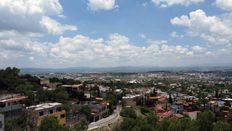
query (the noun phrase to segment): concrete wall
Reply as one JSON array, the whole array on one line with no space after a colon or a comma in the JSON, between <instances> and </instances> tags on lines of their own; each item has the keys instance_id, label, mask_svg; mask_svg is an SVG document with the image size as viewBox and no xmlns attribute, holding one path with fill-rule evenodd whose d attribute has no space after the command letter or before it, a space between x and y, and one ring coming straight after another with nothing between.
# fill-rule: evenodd
<instances>
[{"instance_id":1,"label":"concrete wall","mask_svg":"<svg viewBox=\"0 0 232 131\"><path fill-rule=\"evenodd\" d=\"M0 114L0 131L4 131L4 115L2 114Z\"/></svg>"},{"instance_id":2,"label":"concrete wall","mask_svg":"<svg viewBox=\"0 0 232 131\"><path fill-rule=\"evenodd\" d=\"M0 108L0 112L2 113L14 110L22 109L23 107L23 105L21 104L16 104L18 105L14 105L6 106L2 108Z\"/></svg>"}]
</instances>

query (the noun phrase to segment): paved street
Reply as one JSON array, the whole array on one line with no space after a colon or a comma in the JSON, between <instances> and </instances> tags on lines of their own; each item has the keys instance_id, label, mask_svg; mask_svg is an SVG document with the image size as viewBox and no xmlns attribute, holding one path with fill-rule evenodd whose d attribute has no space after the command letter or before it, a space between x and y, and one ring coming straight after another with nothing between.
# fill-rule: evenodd
<instances>
[{"instance_id":1,"label":"paved street","mask_svg":"<svg viewBox=\"0 0 232 131\"><path fill-rule=\"evenodd\" d=\"M116 110L114 110L114 113L108 117L100 120L99 121L90 123L88 127L88 130L90 130L98 128L109 125L109 124L113 123L119 119L120 117L121 106L117 106Z\"/></svg>"}]
</instances>

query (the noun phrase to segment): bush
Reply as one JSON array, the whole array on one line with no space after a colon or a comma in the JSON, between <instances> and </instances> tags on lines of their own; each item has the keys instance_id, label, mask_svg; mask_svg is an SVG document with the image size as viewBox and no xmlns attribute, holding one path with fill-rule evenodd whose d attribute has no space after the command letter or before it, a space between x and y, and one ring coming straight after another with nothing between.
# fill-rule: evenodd
<instances>
[{"instance_id":1,"label":"bush","mask_svg":"<svg viewBox=\"0 0 232 131\"><path fill-rule=\"evenodd\" d=\"M123 110L120 112L120 114L121 116L130 118L134 118L135 119L137 117L135 112L134 109L133 109L129 107L125 107L121 109Z\"/></svg>"}]
</instances>

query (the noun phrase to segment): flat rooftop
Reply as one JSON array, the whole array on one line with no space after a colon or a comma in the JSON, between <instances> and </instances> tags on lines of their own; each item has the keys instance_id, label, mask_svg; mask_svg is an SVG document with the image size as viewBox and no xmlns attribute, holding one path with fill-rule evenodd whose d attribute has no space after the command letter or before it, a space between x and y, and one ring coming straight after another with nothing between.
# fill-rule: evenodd
<instances>
[{"instance_id":1,"label":"flat rooftop","mask_svg":"<svg viewBox=\"0 0 232 131\"><path fill-rule=\"evenodd\" d=\"M4 94L6 95L1 95L0 98L0 102L10 102L23 100L28 98L29 97L18 94Z\"/></svg>"},{"instance_id":2,"label":"flat rooftop","mask_svg":"<svg viewBox=\"0 0 232 131\"><path fill-rule=\"evenodd\" d=\"M52 108L57 106L61 106L63 104L59 103L55 102L56 103L46 103L35 105L28 107L27 108L27 109L32 110L38 111L39 110L47 109Z\"/></svg>"}]
</instances>

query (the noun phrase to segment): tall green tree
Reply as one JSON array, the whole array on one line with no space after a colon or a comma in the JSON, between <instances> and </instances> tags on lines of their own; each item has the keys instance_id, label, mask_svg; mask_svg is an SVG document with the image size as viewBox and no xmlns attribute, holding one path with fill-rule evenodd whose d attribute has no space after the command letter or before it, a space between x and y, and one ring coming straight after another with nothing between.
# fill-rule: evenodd
<instances>
[{"instance_id":1,"label":"tall green tree","mask_svg":"<svg viewBox=\"0 0 232 131\"><path fill-rule=\"evenodd\" d=\"M59 88L54 91L55 96L55 100L59 102L63 102L69 99L69 95L67 91L66 90L62 88Z\"/></svg>"},{"instance_id":2,"label":"tall green tree","mask_svg":"<svg viewBox=\"0 0 232 131\"><path fill-rule=\"evenodd\" d=\"M215 123L213 127L213 131L232 131L231 125L228 123L223 121L219 121Z\"/></svg>"},{"instance_id":3,"label":"tall green tree","mask_svg":"<svg viewBox=\"0 0 232 131\"><path fill-rule=\"evenodd\" d=\"M15 91L15 87L23 83L24 82L23 80L19 78L19 74L20 70L14 67L13 68L9 67L8 67L4 70L5 69L1 70L0 71L0 90L6 90Z\"/></svg>"},{"instance_id":4,"label":"tall green tree","mask_svg":"<svg viewBox=\"0 0 232 131\"><path fill-rule=\"evenodd\" d=\"M153 114L154 113L149 113L147 116L146 121L147 119L147 124L152 125L150 126L155 127L156 126L158 121L158 117Z\"/></svg>"},{"instance_id":5,"label":"tall green tree","mask_svg":"<svg viewBox=\"0 0 232 131\"><path fill-rule=\"evenodd\" d=\"M198 114L197 123L198 129L201 131L211 131L213 126L213 124L215 120L215 114L211 111L206 111L202 112Z\"/></svg>"},{"instance_id":6,"label":"tall green tree","mask_svg":"<svg viewBox=\"0 0 232 131\"><path fill-rule=\"evenodd\" d=\"M199 98L199 102L201 105L202 103L205 110L206 107L207 102L208 104L208 100L205 93L200 93L198 97Z\"/></svg>"}]
</instances>

